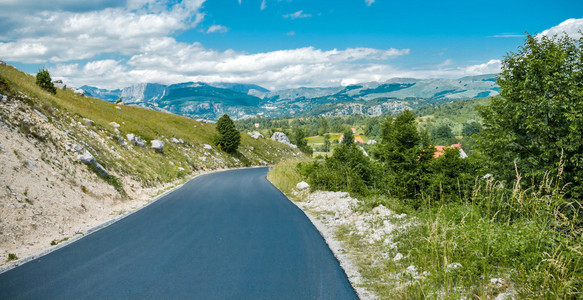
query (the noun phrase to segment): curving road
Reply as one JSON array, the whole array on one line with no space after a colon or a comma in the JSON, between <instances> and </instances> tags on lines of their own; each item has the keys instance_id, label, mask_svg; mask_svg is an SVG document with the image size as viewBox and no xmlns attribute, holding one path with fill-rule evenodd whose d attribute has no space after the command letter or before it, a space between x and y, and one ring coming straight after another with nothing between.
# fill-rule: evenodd
<instances>
[{"instance_id":1,"label":"curving road","mask_svg":"<svg viewBox=\"0 0 583 300\"><path fill-rule=\"evenodd\" d=\"M308 218L266 179L267 168L255 168L213 173L197 177L178 189L138 212L63 248L0 275L0 299L145 299L177 298L200 299L353 299L357 298L343 271L320 235Z\"/></svg>"}]
</instances>

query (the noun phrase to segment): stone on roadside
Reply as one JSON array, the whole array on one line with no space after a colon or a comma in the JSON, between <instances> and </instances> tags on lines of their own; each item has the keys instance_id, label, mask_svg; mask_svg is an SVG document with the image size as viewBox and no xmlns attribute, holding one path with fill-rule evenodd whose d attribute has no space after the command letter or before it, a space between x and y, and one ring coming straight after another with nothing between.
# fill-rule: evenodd
<instances>
[{"instance_id":1,"label":"stone on roadside","mask_svg":"<svg viewBox=\"0 0 583 300\"><path fill-rule=\"evenodd\" d=\"M108 173L103 166L98 163L94 157L89 151L85 150L83 154L79 155L78 154L78 159L82 162L87 165L93 166L98 174L99 174L105 177L109 176Z\"/></svg>"},{"instance_id":2,"label":"stone on roadside","mask_svg":"<svg viewBox=\"0 0 583 300\"><path fill-rule=\"evenodd\" d=\"M297 189L302 190L309 188L309 184L303 181L301 182L299 182L296 186Z\"/></svg>"}]
</instances>

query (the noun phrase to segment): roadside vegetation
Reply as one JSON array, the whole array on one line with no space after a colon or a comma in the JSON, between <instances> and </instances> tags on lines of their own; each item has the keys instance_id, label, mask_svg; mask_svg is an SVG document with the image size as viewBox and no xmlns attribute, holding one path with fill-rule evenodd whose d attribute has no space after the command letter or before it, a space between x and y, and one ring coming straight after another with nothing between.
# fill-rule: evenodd
<instances>
[{"instance_id":1,"label":"roadside vegetation","mask_svg":"<svg viewBox=\"0 0 583 300\"><path fill-rule=\"evenodd\" d=\"M501 96L486 100L477 100L481 106L476 110L467 103L449 104L440 108L425 108L415 113L406 111L395 116L383 116L375 135L379 142L372 148L373 160L351 141L339 143L330 156L306 162L301 162L293 169L289 163L270 176L277 187L282 183L276 178L285 175L286 193L290 193L290 181L307 180L312 190L346 191L359 200L353 211L372 211L382 205L408 217L399 221L408 224L385 239L371 242L367 236L357 234L357 225L341 225L336 232L337 238L345 242L349 253L356 261L365 280L362 285L385 299L462 298L574 299L583 296L583 260L582 183L583 173L581 131L583 127L582 86L583 40L573 40L567 37L539 38L528 35L521 49L506 56L498 82L501 88ZM472 146L470 157L462 158L459 147L444 148L436 158L436 141L447 146L462 139ZM460 111L464 116L455 117L449 112Z\"/></svg>"}]
</instances>

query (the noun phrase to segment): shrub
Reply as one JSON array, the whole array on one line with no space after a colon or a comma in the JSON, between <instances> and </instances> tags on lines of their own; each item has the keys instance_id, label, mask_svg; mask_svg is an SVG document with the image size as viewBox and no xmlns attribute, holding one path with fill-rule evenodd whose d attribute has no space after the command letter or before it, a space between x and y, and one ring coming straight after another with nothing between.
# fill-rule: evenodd
<instances>
[{"instance_id":1,"label":"shrub","mask_svg":"<svg viewBox=\"0 0 583 300\"><path fill-rule=\"evenodd\" d=\"M53 94L56 94L56 89L53 83L49 73L48 70L44 69L39 70L39 71L36 76L36 83L37 85Z\"/></svg>"}]
</instances>

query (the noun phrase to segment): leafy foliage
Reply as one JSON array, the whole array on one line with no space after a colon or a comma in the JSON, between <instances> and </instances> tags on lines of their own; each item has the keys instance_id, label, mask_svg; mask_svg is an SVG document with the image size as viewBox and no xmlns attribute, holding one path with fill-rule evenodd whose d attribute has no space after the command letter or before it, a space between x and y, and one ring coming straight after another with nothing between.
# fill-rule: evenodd
<instances>
[{"instance_id":1,"label":"leafy foliage","mask_svg":"<svg viewBox=\"0 0 583 300\"><path fill-rule=\"evenodd\" d=\"M492 168L506 180L511 181L514 176L514 163L528 181L539 181L548 173L557 174L562 161L564 164L563 177L569 185L570 194L579 198L583 197L583 140L580 135L583 130L583 87L583 38L577 41L568 37L552 38L544 36L539 38L528 35L524 45L515 53L511 53L505 58L498 80L501 90L500 96L492 99L490 105L481 108L480 113L483 119L483 130L478 141L482 150L488 157Z\"/></svg>"},{"instance_id":2,"label":"leafy foliage","mask_svg":"<svg viewBox=\"0 0 583 300\"><path fill-rule=\"evenodd\" d=\"M36 83L37 85L53 94L56 94L56 88L53 83L49 73L47 69L42 68L36 75Z\"/></svg>"},{"instance_id":3,"label":"leafy foliage","mask_svg":"<svg viewBox=\"0 0 583 300\"><path fill-rule=\"evenodd\" d=\"M241 140L241 136L239 131L235 127L234 123L230 117L226 113L220 118L218 119L216 127L219 134L217 138L216 144L224 151L228 153L234 153L236 152Z\"/></svg>"}]
</instances>

